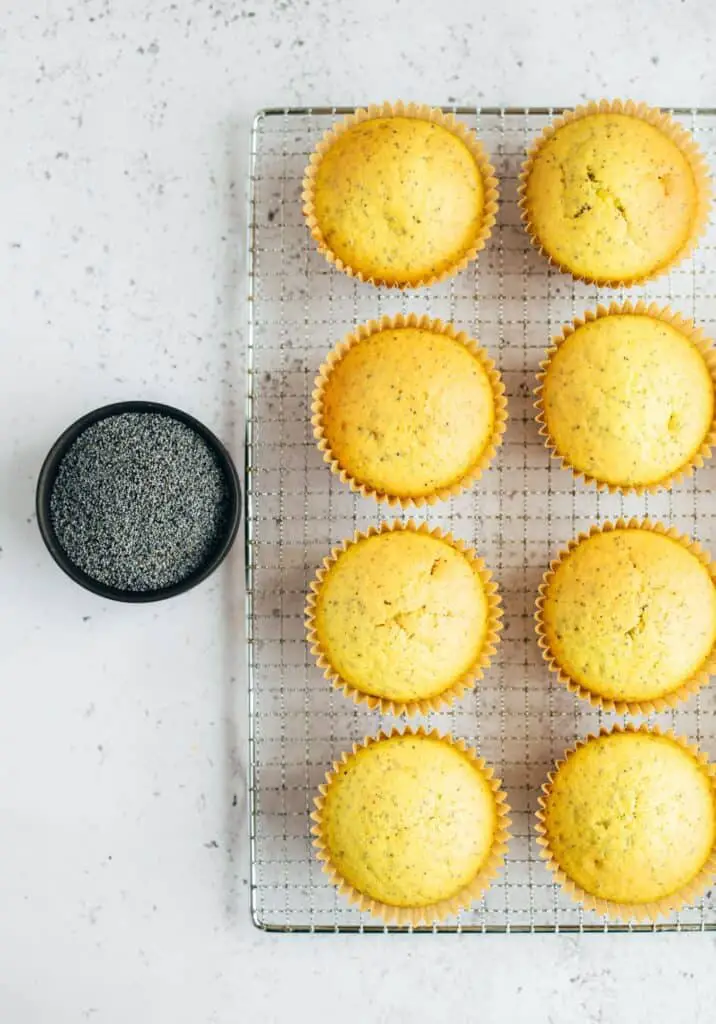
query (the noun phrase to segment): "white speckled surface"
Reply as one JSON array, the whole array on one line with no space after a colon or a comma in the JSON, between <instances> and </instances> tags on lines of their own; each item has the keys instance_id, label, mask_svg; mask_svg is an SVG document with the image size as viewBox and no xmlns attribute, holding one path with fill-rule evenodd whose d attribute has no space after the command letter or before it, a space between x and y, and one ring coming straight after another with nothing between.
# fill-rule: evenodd
<instances>
[{"instance_id":1,"label":"white speckled surface","mask_svg":"<svg viewBox=\"0 0 716 1024\"><path fill-rule=\"evenodd\" d=\"M65 424L86 409L123 396L167 400L199 415L241 452L243 247L246 132L255 107L290 103L355 102L400 96L433 102L567 104L586 96L628 94L658 103L713 104L716 9L710 0L656 0L636 1L495 3L365 0L360 4L295 1L6 0L0 22L0 274L0 336L4 361L0 384L0 687L0 1019L8 1024L165 1022L195 1024L311 1019L351 1021L645 1022L713 1020L716 944L709 936L552 938L274 938L252 930L247 911L240 550L223 574L183 599L154 607L112 606L83 593L56 570L41 545L33 514L34 481L43 453Z\"/></svg>"}]
</instances>

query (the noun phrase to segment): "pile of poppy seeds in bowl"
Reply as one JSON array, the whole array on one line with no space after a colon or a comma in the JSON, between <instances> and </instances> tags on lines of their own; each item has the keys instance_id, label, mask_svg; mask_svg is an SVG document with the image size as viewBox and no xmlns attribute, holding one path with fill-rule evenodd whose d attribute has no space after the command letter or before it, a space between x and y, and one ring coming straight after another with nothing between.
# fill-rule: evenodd
<instances>
[{"instance_id":1,"label":"pile of poppy seeds in bowl","mask_svg":"<svg viewBox=\"0 0 716 1024\"><path fill-rule=\"evenodd\" d=\"M150 592L177 585L205 565L225 536L230 508L230 496L225 474L215 454L201 435L180 419L154 412L130 412L106 417L87 427L75 440L59 463L50 498L50 517L57 540L72 563L98 583L127 592Z\"/></svg>"}]
</instances>

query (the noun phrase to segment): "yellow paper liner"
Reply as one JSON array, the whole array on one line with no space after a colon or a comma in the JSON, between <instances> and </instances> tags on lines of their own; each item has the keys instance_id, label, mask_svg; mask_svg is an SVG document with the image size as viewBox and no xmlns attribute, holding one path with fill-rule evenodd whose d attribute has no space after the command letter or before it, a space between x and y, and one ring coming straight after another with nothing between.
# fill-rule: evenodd
<instances>
[{"instance_id":1,"label":"yellow paper liner","mask_svg":"<svg viewBox=\"0 0 716 1024\"><path fill-rule=\"evenodd\" d=\"M469 488L479 479L494 457L501 443L507 424L507 403L504 384L494 362L480 346L464 332L458 332L453 325L425 315L399 314L391 317L387 315L359 326L335 346L319 369L312 394L311 422L319 450L332 472L355 493L405 509L433 504L439 500L447 500ZM323 396L332 370L352 346L378 333L402 328L416 328L447 336L465 347L480 363L490 382L494 405L494 418L492 434L475 463L458 481L438 488L431 494L413 497L387 493L355 479L340 463L332 451L324 430L323 415Z\"/></svg>"},{"instance_id":2,"label":"yellow paper liner","mask_svg":"<svg viewBox=\"0 0 716 1024\"><path fill-rule=\"evenodd\" d=\"M673 708L693 695L709 681L709 677L716 672L716 645L714 645L706 659L694 674L669 692L657 698L640 700L617 700L601 696L570 677L562 668L550 647L543 616L546 597L558 567L581 543L598 534L627 529L638 529L648 531L674 540L691 553L707 568L712 581L716 587L716 564L700 545L675 529L650 520L633 518L627 521L621 518L614 522L608 522L600 526L593 525L587 532L582 532L573 538L550 565L539 588L535 614L536 632L543 660L561 683L573 694L589 702L593 707L618 714L647 715Z\"/></svg>"},{"instance_id":3,"label":"yellow paper liner","mask_svg":"<svg viewBox=\"0 0 716 1024\"><path fill-rule=\"evenodd\" d=\"M699 749L684 738L654 726L616 725L610 729L602 727L598 734L590 734L565 752L562 758L558 760L541 788L535 827L540 855L560 886L576 902L582 904L585 909L593 911L615 921L655 922L659 917L665 917L696 901L710 885L716 873L716 845L705 863L692 880L674 892L658 900L641 903L627 903L608 900L593 896L573 881L561 868L551 853L546 825L546 808L553 781L558 771L577 750L600 737L616 733L641 733L670 738L692 756L710 780L716 797L716 768Z\"/></svg>"},{"instance_id":4,"label":"yellow paper liner","mask_svg":"<svg viewBox=\"0 0 716 1024\"><path fill-rule=\"evenodd\" d=\"M356 531L352 537L333 548L323 562L310 586L305 608L305 621L308 643L319 667L335 689L340 691L357 705L364 705L383 714L402 715L423 715L443 709L458 700L480 680L495 654L502 628L502 604L498 588L484 562L469 545L438 528L410 521L404 522L383 523L377 527L371 526L366 532ZM487 617L485 637L477 658L462 676L437 695L406 701L384 698L369 694L342 678L334 668L327 653L322 647L316 626L315 614L318 597L325 577L335 563L353 545L372 537L393 532L412 532L429 536L444 541L463 555L481 582L487 601Z\"/></svg>"},{"instance_id":5,"label":"yellow paper liner","mask_svg":"<svg viewBox=\"0 0 716 1024\"><path fill-rule=\"evenodd\" d=\"M662 276L691 254L707 225L712 193L708 166L703 154L690 133L665 112L641 102L617 100L592 101L564 113L547 126L530 148L520 173L518 192L522 221L533 245L551 264L574 278L590 284L612 287L630 287ZM532 223L527 205L527 184L535 157L545 143L564 125L597 113L606 114L623 114L645 121L660 130L675 144L685 157L693 174L696 188L697 204L691 229L685 241L669 260L646 273L620 278L607 278L579 274L552 257L544 248Z\"/></svg>"},{"instance_id":6,"label":"yellow paper liner","mask_svg":"<svg viewBox=\"0 0 716 1024\"><path fill-rule=\"evenodd\" d=\"M537 374L538 386L535 391L536 422L550 457L560 463L561 468L570 469L576 478L603 491L611 493L634 494L654 493L661 489L669 489L675 484L692 475L695 469L703 467L705 461L711 457L712 449L716 444L716 404L710 427L700 446L682 466L659 480L648 484L612 484L572 466L566 453L559 451L547 425L543 398L545 381L552 359L562 344L580 328L586 324L608 316L621 315L640 315L665 322L681 333L699 352L709 373L716 395L716 350L711 339L706 337L702 329L696 327L693 320L688 319L666 307L660 307L655 303L647 304L640 300L634 303L630 301L620 303L612 301L608 307L600 303L594 310L587 310L582 317L575 317L571 323L563 325L562 334L554 337Z\"/></svg>"},{"instance_id":7,"label":"yellow paper liner","mask_svg":"<svg viewBox=\"0 0 716 1024\"><path fill-rule=\"evenodd\" d=\"M394 923L400 926L414 926L424 923L431 924L456 914L481 898L502 867L510 838L510 808L500 781L494 774L494 770L465 741L421 726L416 729L410 728L381 731L377 737L365 737L361 743L354 743L350 753L344 752L328 772L314 800L315 810L310 816L314 823L311 829L314 849L323 871L348 901L362 911L366 911L388 923ZM473 879L453 896L422 907L400 907L380 902L357 890L343 878L332 863L329 850L323 836L323 810L326 794L335 777L359 750L399 735L423 736L436 738L455 747L464 753L490 784L495 800L496 822L492 846L484 862Z\"/></svg>"},{"instance_id":8,"label":"yellow paper liner","mask_svg":"<svg viewBox=\"0 0 716 1024\"><path fill-rule=\"evenodd\" d=\"M304 174L302 195L303 211L310 232L319 250L331 265L349 276L374 285L405 289L429 286L463 270L485 246L496 220L499 195L495 170L475 132L453 115L429 106L399 101L393 104L387 102L357 110L327 131L317 145ZM391 280L364 274L359 268L347 265L331 250L318 223L315 212L315 190L317 173L323 156L342 134L355 125L371 119L401 117L429 121L443 127L462 141L475 161L483 182L483 209L480 229L472 244L454 262L439 273L412 281Z\"/></svg>"}]
</instances>

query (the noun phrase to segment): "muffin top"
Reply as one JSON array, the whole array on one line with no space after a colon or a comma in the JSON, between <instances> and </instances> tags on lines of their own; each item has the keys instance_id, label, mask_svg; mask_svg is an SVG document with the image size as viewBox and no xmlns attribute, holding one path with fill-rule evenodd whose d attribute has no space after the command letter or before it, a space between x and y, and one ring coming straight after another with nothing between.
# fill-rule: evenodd
<instances>
[{"instance_id":1,"label":"muffin top","mask_svg":"<svg viewBox=\"0 0 716 1024\"><path fill-rule=\"evenodd\" d=\"M702 668L716 641L716 589L706 566L683 543L646 528L626 528L595 534L581 542L559 562L545 592L542 613L543 628L550 651L565 674L591 692L616 701L647 701L661 697L676 689Z\"/></svg>"},{"instance_id":2,"label":"muffin top","mask_svg":"<svg viewBox=\"0 0 716 1024\"><path fill-rule=\"evenodd\" d=\"M422 907L454 896L475 878L490 852L497 823L496 805L492 787L481 769L458 747L435 736L407 735L389 737L358 750L341 768L328 787L322 814L324 838L330 859L337 872L359 892L390 906Z\"/></svg>"},{"instance_id":3,"label":"muffin top","mask_svg":"<svg viewBox=\"0 0 716 1024\"><path fill-rule=\"evenodd\" d=\"M658 272L678 254L689 238L696 221L698 202L697 185L687 158L677 144L660 129L636 116L614 113L593 113L562 125L536 152L526 184L526 208L533 233L550 258L576 275L604 284L638 279Z\"/></svg>"},{"instance_id":4,"label":"muffin top","mask_svg":"<svg viewBox=\"0 0 716 1024\"><path fill-rule=\"evenodd\" d=\"M409 531L391 531L361 539L340 554L323 579L316 599L315 626L321 650L341 678L362 692L385 699L407 702L436 696L458 681L474 664L484 644L488 626L488 602L481 579L473 563L451 543L428 534Z\"/></svg>"},{"instance_id":5,"label":"muffin top","mask_svg":"<svg viewBox=\"0 0 716 1024\"><path fill-rule=\"evenodd\" d=\"M646 903L666 898L688 884L703 868L710 855L716 838L716 810L713 783L697 759L672 738L645 732L616 732L591 739L570 754L555 775L545 800L543 825L554 861L571 880L592 896L620 903Z\"/></svg>"},{"instance_id":6,"label":"muffin top","mask_svg":"<svg viewBox=\"0 0 716 1024\"><path fill-rule=\"evenodd\" d=\"M611 314L586 322L565 339L552 355L544 376L542 397L545 424L557 451L571 467L601 482L620 487L647 486L666 479L689 464L707 438L714 418L714 387L708 366L695 344L672 324L645 314Z\"/></svg>"},{"instance_id":7,"label":"muffin top","mask_svg":"<svg viewBox=\"0 0 716 1024\"><path fill-rule=\"evenodd\" d=\"M481 231L486 192L476 160L460 137L441 125L407 116L379 117L352 125L339 135L320 160L316 174L314 200L316 220L327 246L349 268L390 284L413 284L441 275L455 265L475 243Z\"/></svg>"},{"instance_id":8,"label":"muffin top","mask_svg":"<svg viewBox=\"0 0 716 1024\"><path fill-rule=\"evenodd\" d=\"M355 343L331 369L323 393L323 431L334 458L351 477L379 493L408 499L428 496L442 488L459 482L476 464L492 440L495 417L495 402L490 377L478 357L459 341L447 335L420 328L404 327L383 330Z\"/></svg>"}]
</instances>

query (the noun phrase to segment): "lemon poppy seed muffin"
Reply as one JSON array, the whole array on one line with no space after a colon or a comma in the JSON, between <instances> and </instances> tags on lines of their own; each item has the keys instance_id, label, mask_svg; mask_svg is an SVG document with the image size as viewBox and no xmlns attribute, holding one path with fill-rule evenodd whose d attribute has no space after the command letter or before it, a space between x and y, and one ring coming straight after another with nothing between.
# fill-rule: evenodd
<instances>
[{"instance_id":1,"label":"lemon poppy seed muffin","mask_svg":"<svg viewBox=\"0 0 716 1024\"><path fill-rule=\"evenodd\" d=\"M462 743L425 731L394 734L367 742L334 766L317 800L313 831L319 856L332 878L353 901L383 917L391 909L422 912L405 920L441 918L478 898L499 866L507 839L507 810L500 787L487 766Z\"/></svg>"},{"instance_id":2,"label":"lemon poppy seed muffin","mask_svg":"<svg viewBox=\"0 0 716 1024\"><path fill-rule=\"evenodd\" d=\"M457 698L480 677L496 646L501 613L496 587L482 563L468 547L437 530L398 523L360 535L333 554L313 585L307 608L307 627L313 651L332 682L353 699L392 713L433 711Z\"/></svg>"},{"instance_id":3,"label":"lemon poppy seed muffin","mask_svg":"<svg viewBox=\"0 0 716 1024\"><path fill-rule=\"evenodd\" d=\"M683 699L705 682L713 666L716 637L716 591L711 566L686 540L649 524L630 523L594 532L574 543L546 576L538 606L538 630L545 656L573 691L596 702L614 702L635 712L654 710L653 702Z\"/></svg>"},{"instance_id":4,"label":"lemon poppy seed muffin","mask_svg":"<svg viewBox=\"0 0 716 1024\"><path fill-rule=\"evenodd\" d=\"M320 373L314 393L313 429L325 458L351 487L376 498L411 505L446 498L472 484L490 461L506 427L506 405L503 386L491 360L475 343L449 326L426 318L399 317L366 324L335 349Z\"/></svg>"},{"instance_id":5,"label":"lemon poppy seed muffin","mask_svg":"<svg viewBox=\"0 0 716 1024\"><path fill-rule=\"evenodd\" d=\"M427 108L386 105L353 115L326 136L310 162L304 183L304 210L314 238L329 260L348 273L377 284L410 287L433 282L461 268L484 244L495 218L497 195L494 174L475 134L455 118Z\"/></svg>"},{"instance_id":6,"label":"lemon poppy seed muffin","mask_svg":"<svg viewBox=\"0 0 716 1024\"><path fill-rule=\"evenodd\" d=\"M710 193L703 158L688 133L665 115L642 105L602 102L570 113L546 130L531 153L523 172L521 189L523 214L531 237L555 264L582 280L605 285L632 284L656 276L687 254L705 223Z\"/></svg>"},{"instance_id":7,"label":"lemon poppy seed muffin","mask_svg":"<svg viewBox=\"0 0 716 1024\"><path fill-rule=\"evenodd\" d=\"M627 304L623 307L600 308L566 330L543 366L538 405L548 444L573 470L596 483L627 490L670 486L675 475L689 471L710 454L709 445L714 430L714 385L711 366L714 358L690 323L663 311Z\"/></svg>"},{"instance_id":8,"label":"lemon poppy seed muffin","mask_svg":"<svg viewBox=\"0 0 716 1024\"><path fill-rule=\"evenodd\" d=\"M538 828L545 854L554 869L562 873L573 896L612 916L656 916L689 902L708 882L716 838L716 807L713 771L693 750L671 736L643 728L639 730L618 730L585 740L567 754L543 789Z\"/></svg>"}]
</instances>

